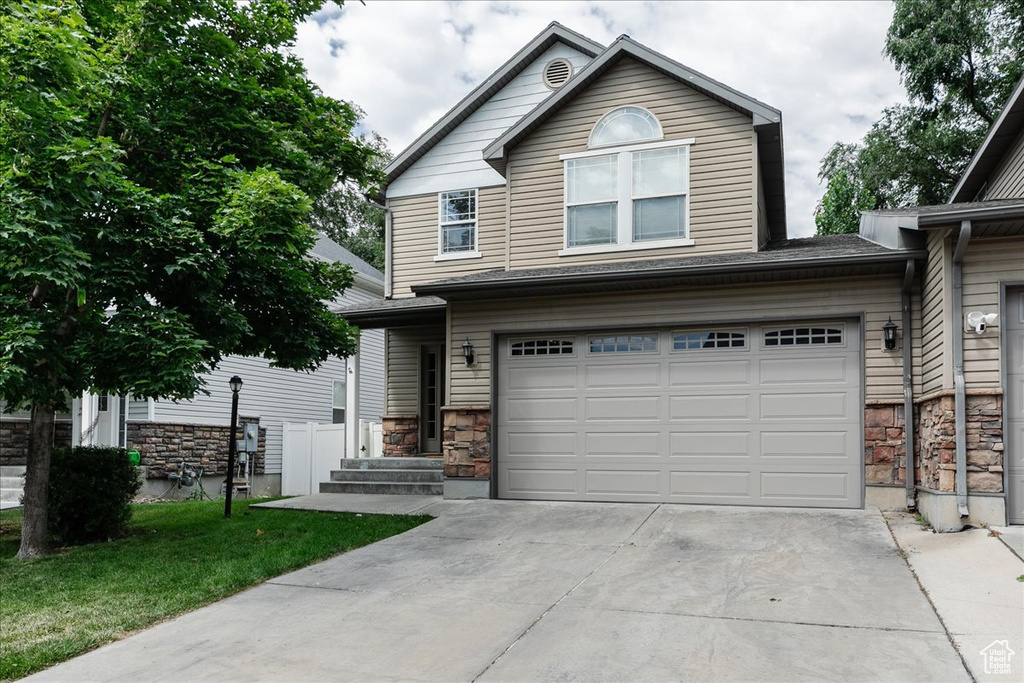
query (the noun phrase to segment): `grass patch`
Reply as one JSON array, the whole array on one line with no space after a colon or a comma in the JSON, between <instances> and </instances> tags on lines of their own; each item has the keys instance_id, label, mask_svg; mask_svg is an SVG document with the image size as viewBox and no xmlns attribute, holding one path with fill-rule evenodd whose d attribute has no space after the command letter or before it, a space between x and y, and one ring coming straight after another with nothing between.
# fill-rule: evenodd
<instances>
[{"instance_id":1,"label":"grass patch","mask_svg":"<svg viewBox=\"0 0 1024 683\"><path fill-rule=\"evenodd\" d=\"M0 680L19 678L122 637L135 630L194 609L291 570L403 532L432 519L427 516L368 515L250 508L251 500L234 501L232 519L223 519L223 502L181 502L134 505L128 538L66 549L54 555L30 561L15 560L20 540L20 510L3 511L0 521Z\"/></svg>"}]
</instances>

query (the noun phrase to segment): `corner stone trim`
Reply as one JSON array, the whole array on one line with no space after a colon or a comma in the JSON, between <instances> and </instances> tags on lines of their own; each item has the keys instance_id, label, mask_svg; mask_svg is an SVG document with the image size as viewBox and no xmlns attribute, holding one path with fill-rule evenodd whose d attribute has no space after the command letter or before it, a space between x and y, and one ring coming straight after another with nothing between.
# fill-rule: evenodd
<instances>
[{"instance_id":1,"label":"corner stone trim","mask_svg":"<svg viewBox=\"0 0 1024 683\"><path fill-rule=\"evenodd\" d=\"M451 477L489 479L491 467L490 436L491 431L490 406L469 406L465 407L442 407L444 429L443 440L444 464L444 476Z\"/></svg>"},{"instance_id":2,"label":"corner stone trim","mask_svg":"<svg viewBox=\"0 0 1024 683\"><path fill-rule=\"evenodd\" d=\"M382 417L383 457L413 457L419 453L419 436L418 415L387 415Z\"/></svg>"},{"instance_id":3,"label":"corner stone trim","mask_svg":"<svg viewBox=\"0 0 1024 683\"><path fill-rule=\"evenodd\" d=\"M893 485L906 483L905 430L904 408L902 404L882 405L875 404L865 407L864 430L864 453L865 483L869 485L876 484Z\"/></svg>"}]
</instances>

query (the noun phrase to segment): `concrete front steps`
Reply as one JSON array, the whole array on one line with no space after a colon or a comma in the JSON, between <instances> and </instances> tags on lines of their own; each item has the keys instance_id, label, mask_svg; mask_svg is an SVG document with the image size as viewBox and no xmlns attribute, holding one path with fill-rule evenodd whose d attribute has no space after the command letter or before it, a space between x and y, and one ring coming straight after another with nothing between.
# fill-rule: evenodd
<instances>
[{"instance_id":1,"label":"concrete front steps","mask_svg":"<svg viewBox=\"0 0 1024 683\"><path fill-rule=\"evenodd\" d=\"M2 466L0 469L0 509L4 509L20 507L20 500L23 493L23 475L25 471L25 466Z\"/></svg>"},{"instance_id":2,"label":"concrete front steps","mask_svg":"<svg viewBox=\"0 0 1024 683\"><path fill-rule=\"evenodd\" d=\"M440 459L407 457L381 457L348 459L342 461L342 469L331 472L331 481L320 483L320 493L402 494L407 495L443 495L443 465Z\"/></svg>"}]
</instances>

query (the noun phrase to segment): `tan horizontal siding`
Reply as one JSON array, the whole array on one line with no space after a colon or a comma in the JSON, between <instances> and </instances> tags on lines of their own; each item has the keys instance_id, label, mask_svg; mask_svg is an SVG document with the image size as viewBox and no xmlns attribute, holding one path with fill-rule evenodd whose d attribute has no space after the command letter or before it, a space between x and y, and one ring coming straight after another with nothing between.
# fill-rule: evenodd
<instances>
[{"instance_id":1,"label":"tan horizontal siding","mask_svg":"<svg viewBox=\"0 0 1024 683\"><path fill-rule=\"evenodd\" d=\"M423 344L444 344L444 333L441 328L431 327L415 327L391 329L387 330L386 339L387 350L386 363L386 382L387 386L385 410L385 414L419 414L419 377L420 351Z\"/></svg>"},{"instance_id":2,"label":"tan horizontal siding","mask_svg":"<svg viewBox=\"0 0 1024 683\"><path fill-rule=\"evenodd\" d=\"M410 285L504 267L505 250L505 187L491 187L478 190L478 248L483 257L463 260L433 261L438 254L438 194L389 199L389 205L392 211L392 264L394 296L398 298L412 295Z\"/></svg>"},{"instance_id":3,"label":"tan horizontal siding","mask_svg":"<svg viewBox=\"0 0 1024 683\"><path fill-rule=\"evenodd\" d=\"M511 222L510 267L517 268L663 258L691 254L724 253L753 250L755 211L754 150L751 119L675 81L632 60L623 60L518 145L510 154ZM558 157L562 154L586 151L590 132L602 116L619 106L641 106L651 111L661 122L666 139L696 138L690 152L690 237L697 243L691 247L558 257L564 243L563 163Z\"/></svg>"},{"instance_id":4,"label":"tan horizontal siding","mask_svg":"<svg viewBox=\"0 0 1024 683\"><path fill-rule=\"evenodd\" d=\"M979 311L999 313L1001 320L1004 312L999 310L1000 284L1024 281L1024 241L1020 238L976 238L971 241L963 265L964 290L963 303L964 312ZM964 368L967 388L992 388L1000 386L1000 339L999 328L991 328L982 335L970 333L964 335ZM962 323L954 325L955 331L962 333Z\"/></svg>"},{"instance_id":5,"label":"tan horizontal siding","mask_svg":"<svg viewBox=\"0 0 1024 683\"><path fill-rule=\"evenodd\" d=\"M891 315L894 321L900 321L902 279L898 277L874 277L865 279L844 279L668 290L644 292L521 299L482 303L453 301L451 308L450 358L461 356L461 344L468 338L474 346L478 361L471 367L453 361L450 366L449 402L457 406L491 402L491 331L600 330L604 327L670 327L761 319L802 319L843 318L865 316L866 398L898 398L902 396L902 354L881 352L881 329ZM920 374L920 327L915 323L911 336L916 376ZM921 305L917 294L915 305Z\"/></svg>"},{"instance_id":6,"label":"tan horizontal siding","mask_svg":"<svg viewBox=\"0 0 1024 683\"><path fill-rule=\"evenodd\" d=\"M1024 198L1024 131L1022 131L998 167L989 178L985 199Z\"/></svg>"},{"instance_id":7,"label":"tan horizontal siding","mask_svg":"<svg viewBox=\"0 0 1024 683\"><path fill-rule=\"evenodd\" d=\"M938 390L951 383L951 379L945 371L944 349L947 345L945 338L949 334L945 327L948 302L944 293L947 287L946 276L947 261L945 231L928 233L928 256L923 278L924 286L924 296L920 313L922 324L922 390L926 393Z\"/></svg>"}]
</instances>

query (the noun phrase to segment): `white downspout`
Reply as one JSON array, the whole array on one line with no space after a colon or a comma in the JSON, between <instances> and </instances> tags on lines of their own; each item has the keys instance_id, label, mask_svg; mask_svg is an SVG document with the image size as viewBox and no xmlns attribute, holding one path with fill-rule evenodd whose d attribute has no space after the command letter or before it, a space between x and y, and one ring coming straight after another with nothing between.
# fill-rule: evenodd
<instances>
[{"instance_id":1,"label":"white downspout","mask_svg":"<svg viewBox=\"0 0 1024 683\"><path fill-rule=\"evenodd\" d=\"M384 295L386 299L392 298L393 290L393 250L392 227L392 213L390 209L388 200L385 200L385 205L381 207L385 213L385 272Z\"/></svg>"},{"instance_id":2,"label":"white downspout","mask_svg":"<svg viewBox=\"0 0 1024 683\"><path fill-rule=\"evenodd\" d=\"M955 443L956 461L955 484L958 512L961 517L968 516L966 433L966 389L964 371L963 286L962 265L972 233L972 226L969 220L962 221L953 257L952 269L953 283L952 319L953 329L953 372L955 399Z\"/></svg>"}]
</instances>

